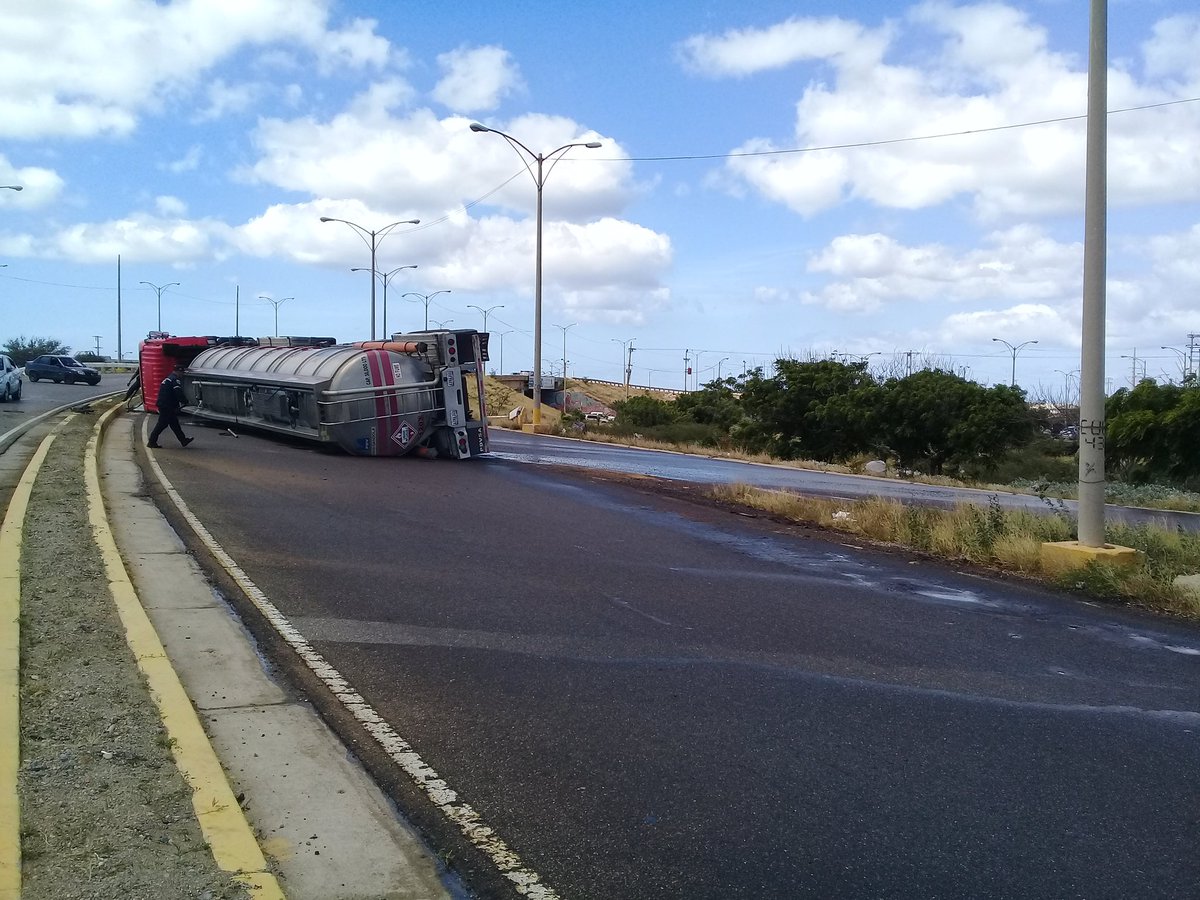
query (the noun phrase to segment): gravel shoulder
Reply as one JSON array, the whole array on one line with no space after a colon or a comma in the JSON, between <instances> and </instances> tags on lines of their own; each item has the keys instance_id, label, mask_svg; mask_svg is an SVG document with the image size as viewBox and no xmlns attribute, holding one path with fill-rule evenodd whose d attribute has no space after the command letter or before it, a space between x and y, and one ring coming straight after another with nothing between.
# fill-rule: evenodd
<instances>
[{"instance_id":1,"label":"gravel shoulder","mask_svg":"<svg viewBox=\"0 0 1200 900\"><path fill-rule=\"evenodd\" d=\"M24 900L95 898L232 900L249 896L245 887L217 868L192 810L191 791L172 760L170 743L123 633L88 521L83 470L84 450L96 416L78 415L57 438L33 488L21 556L20 795Z\"/></svg>"}]
</instances>

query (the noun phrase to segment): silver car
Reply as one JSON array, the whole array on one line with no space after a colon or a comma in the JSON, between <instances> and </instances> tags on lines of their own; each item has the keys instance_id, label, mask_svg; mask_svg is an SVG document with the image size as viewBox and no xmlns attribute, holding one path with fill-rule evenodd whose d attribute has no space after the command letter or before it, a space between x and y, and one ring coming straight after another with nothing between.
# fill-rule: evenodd
<instances>
[{"instance_id":1,"label":"silver car","mask_svg":"<svg viewBox=\"0 0 1200 900\"><path fill-rule=\"evenodd\" d=\"M0 355L0 402L4 402L21 399L23 382L21 376L21 371L9 356Z\"/></svg>"}]
</instances>

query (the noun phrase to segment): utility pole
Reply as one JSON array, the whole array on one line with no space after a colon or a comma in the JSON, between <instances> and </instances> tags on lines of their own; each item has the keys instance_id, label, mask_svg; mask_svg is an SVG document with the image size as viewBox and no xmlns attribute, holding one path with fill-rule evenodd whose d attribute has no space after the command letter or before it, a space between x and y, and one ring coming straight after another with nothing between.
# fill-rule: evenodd
<instances>
[{"instance_id":1,"label":"utility pole","mask_svg":"<svg viewBox=\"0 0 1200 900\"><path fill-rule=\"evenodd\" d=\"M683 359L684 363L683 384L683 389L685 393L688 388L688 382L689 366L688 368L690 350L685 349L685 355Z\"/></svg>"},{"instance_id":2,"label":"utility pole","mask_svg":"<svg viewBox=\"0 0 1200 900\"><path fill-rule=\"evenodd\" d=\"M627 400L629 399L631 378L632 374L632 355L635 349L632 338L629 344L627 362L625 374L625 396Z\"/></svg>"},{"instance_id":3,"label":"utility pole","mask_svg":"<svg viewBox=\"0 0 1200 900\"><path fill-rule=\"evenodd\" d=\"M100 345L101 335L94 335L95 345L95 354L98 358L100 355Z\"/></svg>"},{"instance_id":4,"label":"utility pole","mask_svg":"<svg viewBox=\"0 0 1200 900\"><path fill-rule=\"evenodd\" d=\"M913 372L912 365L913 350L906 351L907 362L907 366L906 375L911 376Z\"/></svg>"}]
</instances>

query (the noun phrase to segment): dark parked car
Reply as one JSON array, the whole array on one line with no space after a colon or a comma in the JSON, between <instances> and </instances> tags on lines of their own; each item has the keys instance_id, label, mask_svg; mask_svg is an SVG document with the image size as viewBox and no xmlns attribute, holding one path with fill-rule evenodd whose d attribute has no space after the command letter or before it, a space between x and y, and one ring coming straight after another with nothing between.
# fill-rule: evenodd
<instances>
[{"instance_id":1,"label":"dark parked car","mask_svg":"<svg viewBox=\"0 0 1200 900\"><path fill-rule=\"evenodd\" d=\"M85 382L93 386L100 382L101 376L97 370L86 366L70 356L60 355L42 355L28 362L25 367L25 372L30 381L36 382L43 378L52 380L56 383L65 383Z\"/></svg>"}]
</instances>

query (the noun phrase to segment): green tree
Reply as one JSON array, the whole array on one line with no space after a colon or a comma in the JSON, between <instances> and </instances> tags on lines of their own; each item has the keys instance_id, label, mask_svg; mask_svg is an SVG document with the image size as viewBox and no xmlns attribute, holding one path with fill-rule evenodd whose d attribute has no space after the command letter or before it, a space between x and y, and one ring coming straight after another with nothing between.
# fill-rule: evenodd
<instances>
[{"instance_id":1,"label":"green tree","mask_svg":"<svg viewBox=\"0 0 1200 900\"><path fill-rule=\"evenodd\" d=\"M626 400L617 402L612 405L616 415L616 425L646 428L673 423L679 416L673 405L660 399L644 396L633 396Z\"/></svg>"},{"instance_id":2,"label":"green tree","mask_svg":"<svg viewBox=\"0 0 1200 900\"><path fill-rule=\"evenodd\" d=\"M1131 390L1122 388L1109 398L1106 404L1106 464L1118 475L1129 481L1157 481L1182 482L1200 475L1200 391L1187 385L1161 385L1151 380L1143 380Z\"/></svg>"},{"instance_id":3,"label":"green tree","mask_svg":"<svg viewBox=\"0 0 1200 900\"><path fill-rule=\"evenodd\" d=\"M27 340L24 336L5 341L3 345L3 352L12 358L17 365L21 366L38 356L50 354L63 355L70 353L70 347L52 338L34 337Z\"/></svg>"},{"instance_id":4,"label":"green tree","mask_svg":"<svg viewBox=\"0 0 1200 900\"><path fill-rule=\"evenodd\" d=\"M681 394L672 402L681 417L699 424L714 426L726 433L743 417L742 406L735 393L736 379L728 378L719 381L715 380L704 385L701 390Z\"/></svg>"},{"instance_id":5,"label":"green tree","mask_svg":"<svg viewBox=\"0 0 1200 900\"><path fill-rule=\"evenodd\" d=\"M947 465L995 464L1008 449L1028 443L1035 431L1036 417L1026 404L1023 389L1001 385L987 388L945 370L929 369L901 378L891 379L885 385L882 406L882 436L902 467L923 470L930 474L941 474Z\"/></svg>"},{"instance_id":6,"label":"green tree","mask_svg":"<svg viewBox=\"0 0 1200 900\"><path fill-rule=\"evenodd\" d=\"M877 413L880 399L879 385L870 374L865 363L845 363L833 360L809 360L781 359L776 361L776 373L768 378L758 369L746 377L741 402L746 420L733 429L733 438L745 448L757 452L765 452L787 459L806 458L837 461L854 454L874 449L878 435Z\"/></svg>"}]
</instances>

